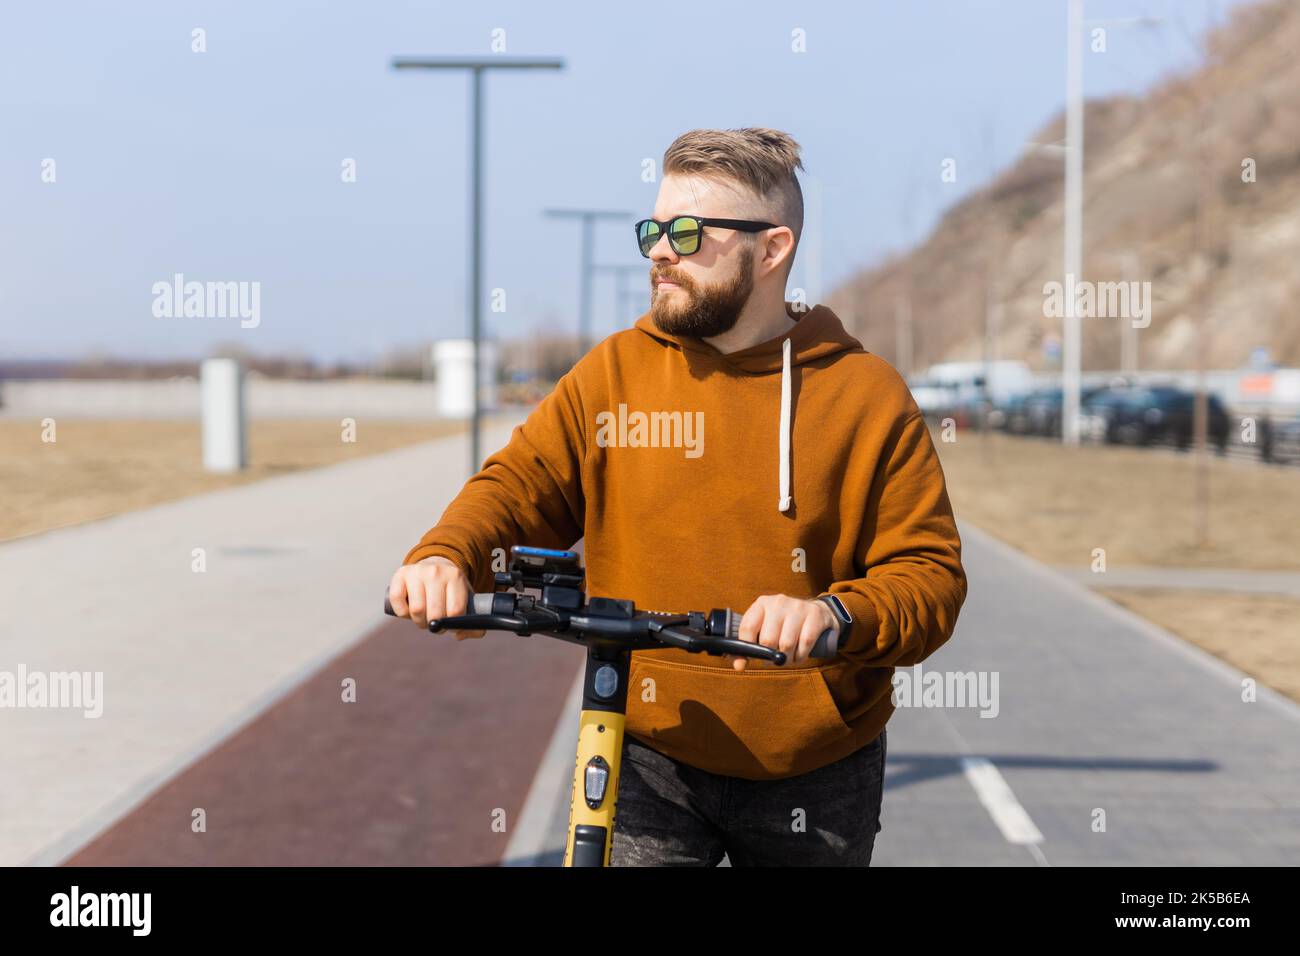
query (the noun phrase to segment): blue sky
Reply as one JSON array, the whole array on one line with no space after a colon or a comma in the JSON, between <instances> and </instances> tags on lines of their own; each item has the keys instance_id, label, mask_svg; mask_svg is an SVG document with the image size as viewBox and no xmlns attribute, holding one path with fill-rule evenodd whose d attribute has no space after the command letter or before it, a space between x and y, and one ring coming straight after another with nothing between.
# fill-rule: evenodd
<instances>
[{"instance_id":1,"label":"blue sky","mask_svg":"<svg viewBox=\"0 0 1300 956\"><path fill-rule=\"evenodd\" d=\"M791 280L820 298L853 272L924 235L944 208L1013 159L1027 138L1063 107L1066 0L874 0L860 3L698 2L693 4L362 2L48 2L5 5L0 22L0 351L4 357L199 357L218 342L238 342L262 354L291 351L326 360L365 359L420 340L466 334L467 81L460 75L392 71L393 55L490 54L494 30L503 30L507 54L564 56L564 72L490 75L486 80L486 288L506 289L506 312L484 311L489 330L503 337L577 325L578 226L541 216L547 206L593 206L649 214L657 184L642 182L642 165L687 128L763 125L788 130L803 146L810 206L803 251ZM1086 54L1087 96L1139 91L1194 60L1178 23L1198 31L1209 10L1222 19L1228 0L1089 0L1087 18L1167 17L1162 26L1111 25L1105 54ZM194 280L261 282L261 324L242 330L236 318L154 318L152 285L179 272ZM611 224L597 230L598 261L640 265L629 225ZM614 312L613 280L604 277L596 289L596 332L603 335L627 323ZM957 159L958 183L940 182L940 162ZM191 51L194 28L206 30L207 53ZM346 158L356 159L357 182L340 180ZM45 159L55 160L55 183L41 182ZM795 29L804 31L807 52L791 51Z\"/></svg>"}]
</instances>

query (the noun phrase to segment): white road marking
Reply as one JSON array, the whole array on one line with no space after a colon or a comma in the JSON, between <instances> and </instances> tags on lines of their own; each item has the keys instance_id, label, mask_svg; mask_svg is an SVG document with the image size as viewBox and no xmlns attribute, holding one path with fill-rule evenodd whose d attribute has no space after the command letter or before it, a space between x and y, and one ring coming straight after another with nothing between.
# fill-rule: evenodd
<instances>
[{"instance_id":1,"label":"white road marking","mask_svg":"<svg viewBox=\"0 0 1300 956\"><path fill-rule=\"evenodd\" d=\"M961 758L961 766L981 803L989 813L1007 841L1019 845L1036 845L1043 842L1043 836L1016 797L994 764L985 757L967 757Z\"/></svg>"},{"instance_id":2,"label":"white road marking","mask_svg":"<svg viewBox=\"0 0 1300 956\"><path fill-rule=\"evenodd\" d=\"M979 800L988 812L1007 841L1025 847L1041 867L1050 865L1040 845L1044 842L1044 838L990 758L974 754L971 748L950 718L941 709L933 712L961 755L960 761L964 774L973 787Z\"/></svg>"}]
</instances>

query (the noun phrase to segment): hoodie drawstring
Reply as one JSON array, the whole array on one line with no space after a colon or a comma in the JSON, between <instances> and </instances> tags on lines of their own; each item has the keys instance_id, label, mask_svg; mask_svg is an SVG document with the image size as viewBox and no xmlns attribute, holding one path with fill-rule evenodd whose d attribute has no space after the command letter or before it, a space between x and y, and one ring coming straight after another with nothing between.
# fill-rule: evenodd
<instances>
[{"instance_id":1,"label":"hoodie drawstring","mask_svg":"<svg viewBox=\"0 0 1300 956\"><path fill-rule=\"evenodd\" d=\"M791 414L790 371L791 341L787 338L783 343L779 445L779 494L778 511L783 512L788 510L791 504L790 485L791 452L790 443Z\"/></svg>"}]
</instances>

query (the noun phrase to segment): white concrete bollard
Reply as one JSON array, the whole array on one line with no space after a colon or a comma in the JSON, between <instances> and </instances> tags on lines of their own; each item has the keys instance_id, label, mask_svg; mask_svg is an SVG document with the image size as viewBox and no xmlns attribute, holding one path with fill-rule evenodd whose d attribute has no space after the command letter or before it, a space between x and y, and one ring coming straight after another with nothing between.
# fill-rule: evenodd
<instances>
[{"instance_id":1,"label":"white concrete bollard","mask_svg":"<svg viewBox=\"0 0 1300 956\"><path fill-rule=\"evenodd\" d=\"M433 348L433 358L436 371L438 413L446 418L470 418L473 411L473 341L468 339L451 339L438 341ZM496 377L497 357L496 342L482 340L480 347L481 389L480 394L482 409L487 410L495 409L497 400Z\"/></svg>"},{"instance_id":2,"label":"white concrete bollard","mask_svg":"<svg viewBox=\"0 0 1300 956\"><path fill-rule=\"evenodd\" d=\"M201 363L201 405L203 466L207 471L230 472L241 470L247 466L248 460L243 370L238 360L227 358L210 358Z\"/></svg>"}]
</instances>

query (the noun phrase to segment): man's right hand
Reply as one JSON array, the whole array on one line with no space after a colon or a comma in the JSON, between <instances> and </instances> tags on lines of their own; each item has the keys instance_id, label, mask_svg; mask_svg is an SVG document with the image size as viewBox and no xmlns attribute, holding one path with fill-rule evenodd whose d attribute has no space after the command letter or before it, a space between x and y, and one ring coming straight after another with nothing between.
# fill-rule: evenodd
<instances>
[{"instance_id":1,"label":"man's right hand","mask_svg":"<svg viewBox=\"0 0 1300 956\"><path fill-rule=\"evenodd\" d=\"M428 629L428 621L468 613L472 587L467 577L455 563L441 556L432 556L416 563L400 567L394 574L390 582L388 598L396 616L408 618L423 629ZM484 637L484 630L450 631L457 640Z\"/></svg>"}]
</instances>

